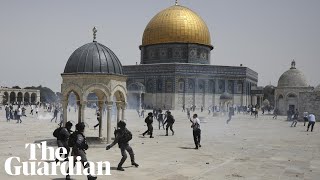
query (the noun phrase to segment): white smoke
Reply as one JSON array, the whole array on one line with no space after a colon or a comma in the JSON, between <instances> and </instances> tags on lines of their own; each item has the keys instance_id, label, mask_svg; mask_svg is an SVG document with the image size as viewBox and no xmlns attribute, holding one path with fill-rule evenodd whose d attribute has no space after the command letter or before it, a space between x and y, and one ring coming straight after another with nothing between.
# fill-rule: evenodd
<instances>
[{"instance_id":1,"label":"white smoke","mask_svg":"<svg viewBox=\"0 0 320 180\"><path fill-rule=\"evenodd\" d=\"M51 120L53 117L52 113L45 113L47 114L42 115L44 114L39 114L37 118L37 119L42 120Z\"/></svg>"}]
</instances>

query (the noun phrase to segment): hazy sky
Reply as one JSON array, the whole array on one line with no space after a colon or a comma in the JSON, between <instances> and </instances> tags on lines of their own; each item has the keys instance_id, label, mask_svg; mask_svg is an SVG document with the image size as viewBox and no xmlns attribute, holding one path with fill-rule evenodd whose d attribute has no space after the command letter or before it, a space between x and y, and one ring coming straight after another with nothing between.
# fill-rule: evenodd
<instances>
[{"instance_id":1,"label":"hazy sky","mask_svg":"<svg viewBox=\"0 0 320 180\"><path fill-rule=\"evenodd\" d=\"M61 74L68 59L73 51L84 44L92 41L92 29L95 25L98 29L97 41L111 48L119 58L123 65L130 65L140 61L140 52L138 47L141 43L144 29L153 16L160 11L174 4L174 0L72 0L0 0L0 81L0 86L9 86L18 85L23 87L32 85L36 86L41 85L51 88L55 91L60 91L60 85L62 81ZM281 74L289 69L292 58L296 60L298 69L303 71L310 84L314 86L320 84L320 0L314 0L183 0L179 0L179 4L188 7L200 15L207 24L211 34L212 43L215 48L211 53L211 64L218 65L236 65L243 64L259 73L259 85L276 84Z\"/></svg>"}]
</instances>

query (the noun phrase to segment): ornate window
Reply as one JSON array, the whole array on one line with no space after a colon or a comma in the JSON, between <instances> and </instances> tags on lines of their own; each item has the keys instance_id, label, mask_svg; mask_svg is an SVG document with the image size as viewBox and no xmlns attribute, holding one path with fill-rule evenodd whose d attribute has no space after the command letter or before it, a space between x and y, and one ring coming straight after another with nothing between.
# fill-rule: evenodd
<instances>
[{"instance_id":1,"label":"ornate window","mask_svg":"<svg viewBox=\"0 0 320 180\"><path fill-rule=\"evenodd\" d=\"M178 83L178 92L185 92L185 81L181 79L180 79Z\"/></svg>"},{"instance_id":2,"label":"ornate window","mask_svg":"<svg viewBox=\"0 0 320 180\"><path fill-rule=\"evenodd\" d=\"M173 81L171 79L167 79L166 82L166 92L172 92L173 90Z\"/></svg>"}]
</instances>

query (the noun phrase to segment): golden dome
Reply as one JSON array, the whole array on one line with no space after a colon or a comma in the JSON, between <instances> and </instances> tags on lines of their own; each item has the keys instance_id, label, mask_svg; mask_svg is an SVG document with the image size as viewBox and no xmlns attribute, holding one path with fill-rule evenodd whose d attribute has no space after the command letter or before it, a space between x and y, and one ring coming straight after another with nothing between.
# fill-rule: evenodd
<instances>
[{"instance_id":1,"label":"golden dome","mask_svg":"<svg viewBox=\"0 0 320 180\"><path fill-rule=\"evenodd\" d=\"M142 42L142 46L164 43L194 43L206 45L212 47L211 42L210 33L206 24L196 13L189 9L185 7L178 5L174 5L160 12L155 16L150 21L145 29L143 36Z\"/></svg>"}]
</instances>

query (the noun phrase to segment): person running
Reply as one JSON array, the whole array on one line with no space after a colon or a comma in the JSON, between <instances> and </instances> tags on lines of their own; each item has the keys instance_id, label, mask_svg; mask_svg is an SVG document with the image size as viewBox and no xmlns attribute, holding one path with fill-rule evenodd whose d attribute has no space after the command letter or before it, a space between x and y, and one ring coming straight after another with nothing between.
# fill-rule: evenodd
<instances>
[{"instance_id":1,"label":"person running","mask_svg":"<svg viewBox=\"0 0 320 180\"><path fill-rule=\"evenodd\" d=\"M159 125L159 130L160 130L161 125L163 129L165 129L164 126L164 113L163 115L162 110L159 110L159 113L157 118Z\"/></svg>"},{"instance_id":2,"label":"person running","mask_svg":"<svg viewBox=\"0 0 320 180\"><path fill-rule=\"evenodd\" d=\"M5 108L5 110L7 122L10 121L10 109L8 105L6 105Z\"/></svg>"},{"instance_id":3,"label":"person running","mask_svg":"<svg viewBox=\"0 0 320 180\"><path fill-rule=\"evenodd\" d=\"M153 135L153 125L152 127L153 121L153 116L152 112L149 112L147 117L145 119L145 124L146 122L148 129L141 135L145 136L145 134L148 134L146 133L150 134L150 138L155 138L151 135Z\"/></svg>"},{"instance_id":4,"label":"person running","mask_svg":"<svg viewBox=\"0 0 320 180\"><path fill-rule=\"evenodd\" d=\"M275 109L274 110L273 115L274 113L273 119L277 119L278 113L279 113L277 108Z\"/></svg>"},{"instance_id":5,"label":"person running","mask_svg":"<svg viewBox=\"0 0 320 180\"><path fill-rule=\"evenodd\" d=\"M22 115L22 110L20 106L18 106L16 120L17 118L17 123L20 123L18 122L22 123L21 117Z\"/></svg>"},{"instance_id":6,"label":"person running","mask_svg":"<svg viewBox=\"0 0 320 180\"><path fill-rule=\"evenodd\" d=\"M72 132L71 127L72 129L73 124L69 121L68 121L65 126L66 127L60 127L56 129L53 133L53 136L57 138L57 143L58 147L64 147L67 151L67 153L63 155L66 159L68 157L70 150L70 146L69 148L68 142L70 135ZM61 155L63 151L61 148L60 151L60 155ZM57 159L54 161L59 162L59 160ZM66 160L67 162L67 159Z\"/></svg>"},{"instance_id":7,"label":"person running","mask_svg":"<svg viewBox=\"0 0 320 180\"><path fill-rule=\"evenodd\" d=\"M30 114L33 115L34 107L33 105L30 106L31 108Z\"/></svg>"},{"instance_id":8,"label":"person running","mask_svg":"<svg viewBox=\"0 0 320 180\"><path fill-rule=\"evenodd\" d=\"M142 108L140 117L144 118L145 109L143 109Z\"/></svg>"},{"instance_id":9,"label":"person running","mask_svg":"<svg viewBox=\"0 0 320 180\"><path fill-rule=\"evenodd\" d=\"M234 108L233 107L229 107L229 113L228 114L229 118L226 122L227 124L231 121L232 117L233 115L234 117Z\"/></svg>"},{"instance_id":10,"label":"person running","mask_svg":"<svg viewBox=\"0 0 320 180\"><path fill-rule=\"evenodd\" d=\"M313 129L316 121L315 116L313 113L310 113L308 117L309 122L307 128L307 132L309 129L311 125L311 132L313 132Z\"/></svg>"},{"instance_id":11,"label":"person running","mask_svg":"<svg viewBox=\"0 0 320 180\"><path fill-rule=\"evenodd\" d=\"M24 106L20 109L22 109L22 116L28 117L26 115L26 108Z\"/></svg>"},{"instance_id":12,"label":"person running","mask_svg":"<svg viewBox=\"0 0 320 180\"><path fill-rule=\"evenodd\" d=\"M89 147L87 143L86 138L84 135L85 126L84 122L82 122L77 124L76 125L76 131L70 135L68 142L69 147L72 147L72 151L71 154L74 159L74 163L73 167L74 167L77 160L76 158L79 156L81 157L81 160L80 160L84 168L88 170L89 173L90 171L90 166L88 162L87 161L86 151ZM90 175L87 175L88 180L94 180L98 178L94 176L93 176L89 174ZM69 173L69 167L67 170L66 180L71 180Z\"/></svg>"},{"instance_id":13,"label":"person running","mask_svg":"<svg viewBox=\"0 0 320 180\"><path fill-rule=\"evenodd\" d=\"M55 118L55 122L57 122L57 118L59 110L57 109L59 108L55 108L54 113L54 115L52 119L51 118L51 123Z\"/></svg>"},{"instance_id":14,"label":"person running","mask_svg":"<svg viewBox=\"0 0 320 180\"><path fill-rule=\"evenodd\" d=\"M36 115L38 116L39 111L39 107L37 105L36 107Z\"/></svg>"},{"instance_id":15,"label":"person running","mask_svg":"<svg viewBox=\"0 0 320 180\"><path fill-rule=\"evenodd\" d=\"M173 131L172 127L175 121L175 120L170 111L167 112L166 121L163 123L168 125L166 125L166 135L164 136L168 136L168 128L169 130L169 127L172 132L172 136L174 135L174 131Z\"/></svg>"},{"instance_id":16,"label":"person running","mask_svg":"<svg viewBox=\"0 0 320 180\"><path fill-rule=\"evenodd\" d=\"M291 125L291 127L296 127L298 121L299 113L297 108L293 116L293 121Z\"/></svg>"},{"instance_id":17,"label":"person running","mask_svg":"<svg viewBox=\"0 0 320 180\"><path fill-rule=\"evenodd\" d=\"M108 150L118 143L119 149L120 147L122 157L118 165L117 170L121 171L125 171L124 170L122 166L126 160L127 158L127 154L126 152L127 150L130 156L131 162L131 164L136 167L140 166L135 162L134 152L129 144L129 142L132 138L132 134L126 127L126 123L123 121L119 121L117 125L119 129L116 129L114 133L115 134L115 138L113 142L111 144L107 145L106 150Z\"/></svg>"},{"instance_id":18,"label":"person running","mask_svg":"<svg viewBox=\"0 0 320 180\"><path fill-rule=\"evenodd\" d=\"M200 140L201 142L201 136L200 121L198 118L198 116L199 115L195 114L193 115L193 119L190 119L191 124L192 122L191 128L193 128L193 136L195 145L195 149L199 149L197 148L201 147Z\"/></svg>"},{"instance_id":19,"label":"person running","mask_svg":"<svg viewBox=\"0 0 320 180\"><path fill-rule=\"evenodd\" d=\"M98 123L94 126L94 128L95 130L97 126L98 127L100 124L100 111L98 110L97 109L96 114Z\"/></svg>"},{"instance_id":20,"label":"person running","mask_svg":"<svg viewBox=\"0 0 320 180\"><path fill-rule=\"evenodd\" d=\"M189 120L190 118L190 110L191 109L187 108L187 116Z\"/></svg>"}]
</instances>

